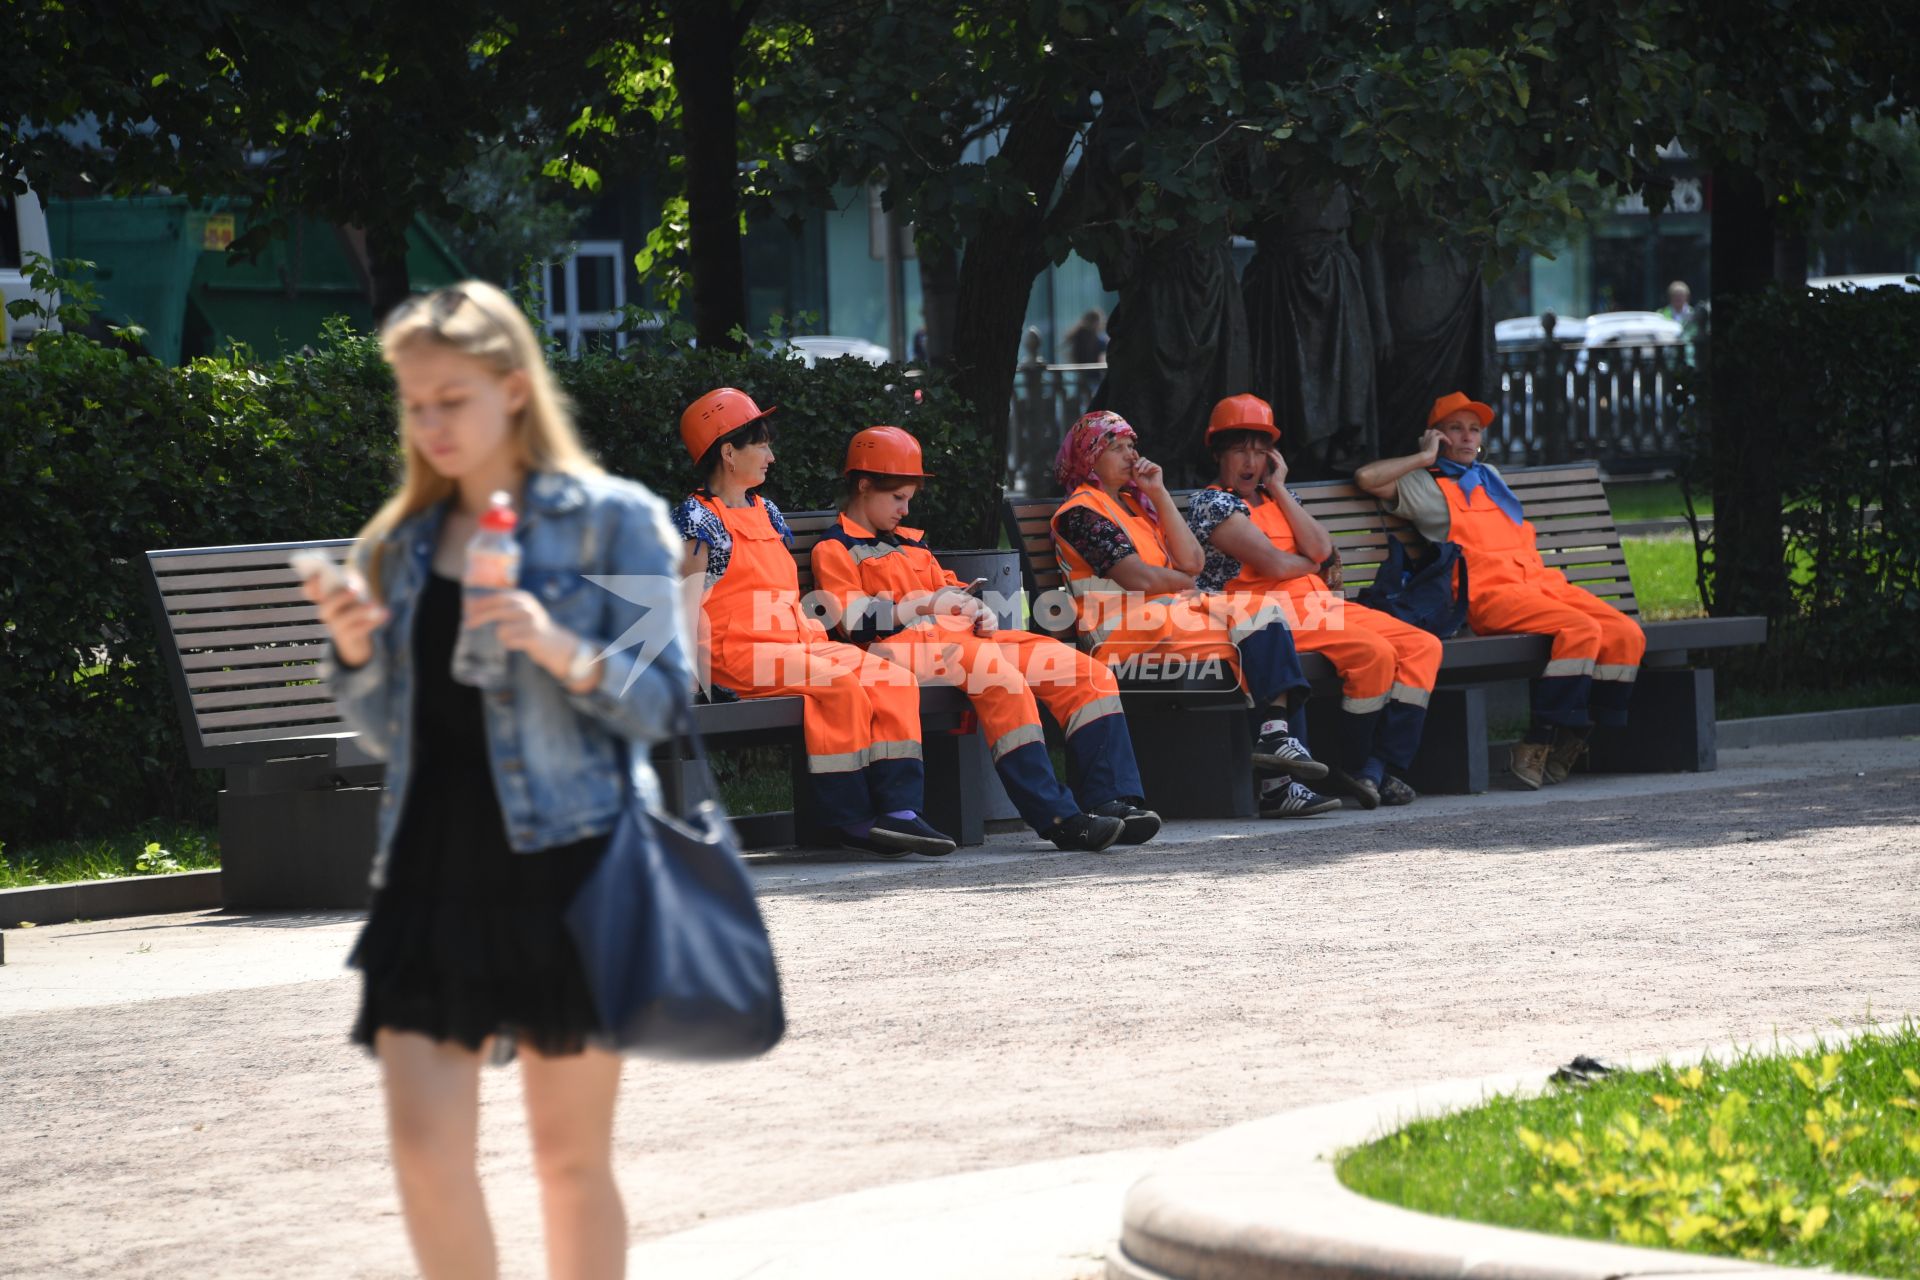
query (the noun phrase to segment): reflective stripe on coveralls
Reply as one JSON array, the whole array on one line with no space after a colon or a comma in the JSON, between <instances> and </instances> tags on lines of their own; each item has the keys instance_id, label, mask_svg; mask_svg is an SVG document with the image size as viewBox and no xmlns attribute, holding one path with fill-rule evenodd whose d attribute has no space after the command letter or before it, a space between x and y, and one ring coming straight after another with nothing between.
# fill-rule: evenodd
<instances>
[{"instance_id":1,"label":"reflective stripe on coveralls","mask_svg":"<svg viewBox=\"0 0 1920 1280\"><path fill-rule=\"evenodd\" d=\"M978 715L998 774L1025 821L1043 833L1055 821L1117 799L1140 800L1142 790L1113 674L1085 653L1024 629L975 635L969 618L938 616L921 620L876 642L870 651L912 671L922 683L947 683L963 689ZM869 596L891 604L903 598L961 584L923 545L918 530L898 529L899 544L891 546L843 514L838 526L814 545L812 559L816 588L839 600ZM1054 775L1039 714L1043 702L1063 729L1079 783L1071 794ZM889 550L860 555L877 544Z\"/></svg>"},{"instance_id":2,"label":"reflective stripe on coveralls","mask_svg":"<svg viewBox=\"0 0 1920 1280\"><path fill-rule=\"evenodd\" d=\"M1627 704L1646 644L1642 628L1624 613L1545 566L1539 554L1534 526L1527 520L1517 525L1479 490L1466 495L1452 477L1434 475L1450 511L1449 539L1460 545L1469 565L1469 625L1476 634L1523 633L1549 636L1552 646L1550 661L1533 688L1532 711L1536 722L1569 727L1625 725Z\"/></svg>"},{"instance_id":3,"label":"reflective stripe on coveralls","mask_svg":"<svg viewBox=\"0 0 1920 1280\"><path fill-rule=\"evenodd\" d=\"M745 508L730 508L707 495L695 498L723 521L734 543L727 568L702 600L712 680L747 698L792 695L803 698L803 733L811 782L825 824L845 827L887 812L919 811L923 803L924 775L921 756L918 688L911 674L855 647L831 641L819 623L806 616L800 605L797 566L757 497Z\"/></svg>"},{"instance_id":4,"label":"reflective stripe on coveralls","mask_svg":"<svg viewBox=\"0 0 1920 1280\"><path fill-rule=\"evenodd\" d=\"M1348 601L1315 572L1280 580L1252 574L1244 567L1224 588L1229 593L1285 597L1292 605L1290 618L1295 643L1302 652L1319 652L1331 662L1343 681L1342 717L1360 717L1341 726L1340 741L1346 767L1363 767L1369 757L1398 768L1409 768L1416 753L1442 654L1441 641L1432 634L1381 611ZM1281 505L1270 497L1259 505L1248 504L1250 521L1282 552L1299 555L1297 539Z\"/></svg>"},{"instance_id":5,"label":"reflective stripe on coveralls","mask_svg":"<svg viewBox=\"0 0 1920 1280\"><path fill-rule=\"evenodd\" d=\"M1078 486L1054 514L1053 540L1060 567L1076 603L1082 644L1109 666L1147 655L1175 655L1203 665L1210 658L1227 662L1258 709L1281 703L1289 695L1308 691L1292 638L1280 611L1257 602L1252 611L1226 596L1146 598L1094 573L1090 565L1058 532L1059 517L1078 506L1088 508L1122 528L1144 564L1170 568L1170 556L1156 522L1107 494L1100 486L1088 483Z\"/></svg>"}]
</instances>

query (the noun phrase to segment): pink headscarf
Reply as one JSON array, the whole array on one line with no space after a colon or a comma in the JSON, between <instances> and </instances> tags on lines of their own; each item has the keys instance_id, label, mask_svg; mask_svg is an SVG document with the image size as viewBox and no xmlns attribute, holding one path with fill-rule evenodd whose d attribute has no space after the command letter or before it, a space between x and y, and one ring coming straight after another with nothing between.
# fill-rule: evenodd
<instances>
[{"instance_id":1,"label":"pink headscarf","mask_svg":"<svg viewBox=\"0 0 1920 1280\"><path fill-rule=\"evenodd\" d=\"M1095 461L1115 437L1137 438L1137 433L1119 414L1104 410L1084 413L1067 431L1056 456L1055 476L1063 491L1069 493L1082 483L1101 484L1093 469ZM1131 496L1144 514L1157 521L1157 512L1140 487L1130 482L1122 486L1122 491Z\"/></svg>"}]
</instances>

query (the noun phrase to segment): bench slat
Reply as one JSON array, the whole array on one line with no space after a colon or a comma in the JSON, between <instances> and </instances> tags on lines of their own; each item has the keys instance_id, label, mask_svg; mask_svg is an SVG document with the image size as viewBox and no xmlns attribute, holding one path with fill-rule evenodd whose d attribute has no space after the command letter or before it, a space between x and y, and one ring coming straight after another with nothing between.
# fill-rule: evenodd
<instances>
[{"instance_id":1,"label":"bench slat","mask_svg":"<svg viewBox=\"0 0 1920 1280\"><path fill-rule=\"evenodd\" d=\"M221 731L200 734L202 743L208 747L248 744L287 743L312 743L316 753L341 739L357 736L357 731L350 729L332 729L323 724L304 726L268 727Z\"/></svg>"},{"instance_id":2,"label":"bench slat","mask_svg":"<svg viewBox=\"0 0 1920 1280\"><path fill-rule=\"evenodd\" d=\"M300 580L290 567L283 564L277 567L204 573L159 574L157 578L164 596L171 598L177 592L189 592L197 590L236 588L252 586L271 587L297 586ZM344 557L336 557L336 563L344 563Z\"/></svg>"},{"instance_id":3,"label":"bench slat","mask_svg":"<svg viewBox=\"0 0 1920 1280\"><path fill-rule=\"evenodd\" d=\"M226 667L257 667L318 660L325 656L330 646L323 644L262 645L254 649L181 653L180 658L183 668L189 672L216 670ZM196 637L196 643L204 643L204 637Z\"/></svg>"},{"instance_id":4,"label":"bench slat","mask_svg":"<svg viewBox=\"0 0 1920 1280\"><path fill-rule=\"evenodd\" d=\"M172 573L221 569L254 569L279 566L285 567L292 551L308 547L325 550L350 547L352 540L327 540L316 542L295 542L269 545L258 548L228 548L178 552L150 550L147 554L155 573L162 576Z\"/></svg>"},{"instance_id":5,"label":"bench slat","mask_svg":"<svg viewBox=\"0 0 1920 1280\"><path fill-rule=\"evenodd\" d=\"M318 622L318 615L316 607L304 600L298 605L265 607L249 609L170 613L169 621L175 633L183 635L183 643L196 644L201 643L193 633L210 630Z\"/></svg>"},{"instance_id":6,"label":"bench slat","mask_svg":"<svg viewBox=\"0 0 1920 1280\"><path fill-rule=\"evenodd\" d=\"M332 702L318 704L229 711L200 712L195 715L205 738L205 730L250 726L306 724L310 728L317 722L339 723L341 719Z\"/></svg>"},{"instance_id":7,"label":"bench slat","mask_svg":"<svg viewBox=\"0 0 1920 1280\"><path fill-rule=\"evenodd\" d=\"M275 687L320 679L321 665L315 661L287 666L263 666L231 670L195 671L187 673L187 683L190 691L249 686L258 687Z\"/></svg>"},{"instance_id":8,"label":"bench slat","mask_svg":"<svg viewBox=\"0 0 1920 1280\"><path fill-rule=\"evenodd\" d=\"M165 598L169 611L263 606L285 604L309 604L298 584L260 589L236 590L184 591L166 590Z\"/></svg>"},{"instance_id":9,"label":"bench slat","mask_svg":"<svg viewBox=\"0 0 1920 1280\"><path fill-rule=\"evenodd\" d=\"M325 626L316 621L311 625L302 625L248 628L236 630L195 633L185 639L194 647L201 648L265 646L278 643L327 640L329 634Z\"/></svg>"},{"instance_id":10,"label":"bench slat","mask_svg":"<svg viewBox=\"0 0 1920 1280\"><path fill-rule=\"evenodd\" d=\"M286 684L264 688L231 690L194 694L191 701L197 712L225 708L240 708L305 702L323 704L331 715L336 704L331 688L324 683Z\"/></svg>"}]
</instances>

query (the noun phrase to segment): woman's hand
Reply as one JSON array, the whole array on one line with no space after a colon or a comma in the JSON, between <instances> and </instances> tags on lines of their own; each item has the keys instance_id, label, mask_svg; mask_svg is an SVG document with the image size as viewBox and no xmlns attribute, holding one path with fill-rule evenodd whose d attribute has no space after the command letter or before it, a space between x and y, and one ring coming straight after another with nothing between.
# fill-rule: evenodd
<instances>
[{"instance_id":1,"label":"woman's hand","mask_svg":"<svg viewBox=\"0 0 1920 1280\"><path fill-rule=\"evenodd\" d=\"M1444 436L1438 429L1430 428L1421 436L1419 455L1424 465L1431 466L1437 461Z\"/></svg>"},{"instance_id":2,"label":"woman's hand","mask_svg":"<svg viewBox=\"0 0 1920 1280\"><path fill-rule=\"evenodd\" d=\"M1266 451L1267 465L1266 477L1262 484L1276 488L1284 485L1289 471L1283 457L1277 449L1270 448Z\"/></svg>"},{"instance_id":3,"label":"woman's hand","mask_svg":"<svg viewBox=\"0 0 1920 1280\"><path fill-rule=\"evenodd\" d=\"M581 638L554 622L538 598L523 590L511 590L467 597L463 626L469 628L492 624L502 647L510 651L524 652L538 665L563 682Z\"/></svg>"},{"instance_id":4,"label":"woman's hand","mask_svg":"<svg viewBox=\"0 0 1920 1280\"><path fill-rule=\"evenodd\" d=\"M340 663L346 667L355 668L365 665L372 657L371 633L388 619L387 609L369 599L363 579L355 571L347 570L347 585L322 593L318 576L303 579L301 589L306 598L318 607L320 621L327 627Z\"/></svg>"},{"instance_id":5,"label":"woman's hand","mask_svg":"<svg viewBox=\"0 0 1920 1280\"><path fill-rule=\"evenodd\" d=\"M1133 474L1134 481L1143 488L1160 490L1164 492L1164 472L1162 466L1141 456L1135 463Z\"/></svg>"}]
</instances>

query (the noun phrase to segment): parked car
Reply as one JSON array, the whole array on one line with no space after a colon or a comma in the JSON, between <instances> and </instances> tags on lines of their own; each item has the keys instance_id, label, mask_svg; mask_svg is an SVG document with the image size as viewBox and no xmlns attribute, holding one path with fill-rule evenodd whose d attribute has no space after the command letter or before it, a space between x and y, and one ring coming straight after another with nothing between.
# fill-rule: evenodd
<instances>
[{"instance_id":1,"label":"parked car","mask_svg":"<svg viewBox=\"0 0 1920 1280\"><path fill-rule=\"evenodd\" d=\"M1867 290L1889 287L1897 287L1910 292L1920 292L1920 280L1912 274L1860 274L1809 278L1806 283L1809 288L1823 289L1830 288L1845 288Z\"/></svg>"},{"instance_id":2,"label":"parked car","mask_svg":"<svg viewBox=\"0 0 1920 1280\"><path fill-rule=\"evenodd\" d=\"M1499 321L1493 326L1497 349L1502 351L1523 349L1536 346L1546 341L1544 324L1541 316L1524 316ZM1587 321L1578 317L1556 317L1552 340L1559 345L1578 345L1584 341Z\"/></svg>"},{"instance_id":3,"label":"parked car","mask_svg":"<svg viewBox=\"0 0 1920 1280\"><path fill-rule=\"evenodd\" d=\"M804 336L781 340L776 345L776 350L781 350L802 361L807 368L813 368L819 360L852 357L862 359L873 365L887 364L894 357L888 348L862 338L835 336Z\"/></svg>"},{"instance_id":4,"label":"parked car","mask_svg":"<svg viewBox=\"0 0 1920 1280\"><path fill-rule=\"evenodd\" d=\"M35 254L51 258L51 248L46 219L39 200L30 190L17 197L0 189L0 355L24 344L43 329L59 330L59 321L32 316L14 319L4 305L36 296L49 311L60 303L58 296L47 297L34 294L23 271L26 255Z\"/></svg>"},{"instance_id":5,"label":"parked car","mask_svg":"<svg viewBox=\"0 0 1920 1280\"><path fill-rule=\"evenodd\" d=\"M1585 322L1583 345L1589 348L1611 346L1636 346L1676 343L1682 340L1683 326L1680 322L1653 312L1637 311L1620 311L1590 315Z\"/></svg>"}]
</instances>

